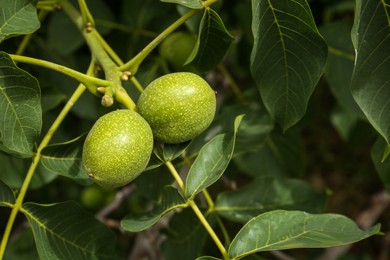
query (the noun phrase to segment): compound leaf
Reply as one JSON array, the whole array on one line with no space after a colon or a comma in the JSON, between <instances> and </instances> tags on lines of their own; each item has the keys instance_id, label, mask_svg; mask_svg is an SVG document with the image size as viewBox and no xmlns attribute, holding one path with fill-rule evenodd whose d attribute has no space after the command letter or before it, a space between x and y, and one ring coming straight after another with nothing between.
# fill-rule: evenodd
<instances>
[{"instance_id":1,"label":"compound leaf","mask_svg":"<svg viewBox=\"0 0 390 260\"><path fill-rule=\"evenodd\" d=\"M74 202L67 202L58 204L42 205L34 203L25 203L21 211L25 214L32 228L34 235L38 253L41 259L119 259L116 254L115 249L115 235L110 229L96 219L90 214L84 211L79 205Z\"/></svg>"},{"instance_id":2,"label":"compound leaf","mask_svg":"<svg viewBox=\"0 0 390 260\"><path fill-rule=\"evenodd\" d=\"M0 52L0 111L2 111L0 119L0 127L1 149L10 153L16 153L25 157L31 157L35 142L40 133L42 124L41 95L40 88L37 80L25 71L18 68L10 57L5 52Z\"/></svg>"},{"instance_id":3,"label":"compound leaf","mask_svg":"<svg viewBox=\"0 0 390 260\"><path fill-rule=\"evenodd\" d=\"M314 89L324 70L327 54L327 46L317 29L308 3L304 0L289 1L285 0L252 0L252 30L254 38L254 44L251 55L251 72L260 92L263 102L273 118L286 130L300 120L305 113L308 101Z\"/></svg>"},{"instance_id":4,"label":"compound leaf","mask_svg":"<svg viewBox=\"0 0 390 260\"><path fill-rule=\"evenodd\" d=\"M0 0L0 43L4 40L11 37L19 35L27 34L31 33L35 31L40 28L40 23L37 15L37 11L35 5L37 0L15 0L11 1L5 0Z\"/></svg>"},{"instance_id":5,"label":"compound leaf","mask_svg":"<svg viewBox=\"0 0 390 260\"><path fill-rule=\"evenodd\" d=\"M354 222L345 216L334 214L310 214L300 211L292 211L278 210L262 214L252 219L241 229L233 240L229 248L229 256L233 259L238 259L242 257L256 252L265 251L280 250L296 248L323 248L343 245L353 243L379 233L380 229L379 224L364 231L360 229Z\"/></svg>"},{"instance_id":6,"label":"compound leaf","mask_svg":"<svg viewBox=\"0 0 390 260\"><path fill-rule=\"evenodd\" d=\"M384 1L372 0L358 0L356 4L356 9L355 20L352 32L352 39L356 54L356 59L351 84L352 94L356 101L371 124L385 139L389 145L390 141L390 81L389 77L390 59L390 5Z\"/></svg>"}]
</instances>

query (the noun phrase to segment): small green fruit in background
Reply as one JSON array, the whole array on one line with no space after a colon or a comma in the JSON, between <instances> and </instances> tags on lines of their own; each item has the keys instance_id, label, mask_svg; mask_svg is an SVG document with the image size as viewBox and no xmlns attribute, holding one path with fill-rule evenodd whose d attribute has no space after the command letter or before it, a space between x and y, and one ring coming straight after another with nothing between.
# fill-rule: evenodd
<instances>
[{"instance_id":1,"label":"small green fruit in background","mask_svg":"<svg viewBox=\"0 0 390 260\"><path fill-rule=\"evenodd\" d=\"M151 126L155 140L165 143L181 143L192 139L204 131L211 123L214 117L216 109L216 98L215 93L206 81L196 74L188 72L178 72L165 75L154 80L147 86L139 98L137 105L137 110Z\"/></svg>"},{"instance_id":2,"label":"small green fruit in background","mask_svg":"<svg viewBox=\"0 0 390 260\"><path fill-rule=\"evenodd\" d=\"M83 206L84 205L86 208L91 209L97 209L103 207L105 203L104 204L105 198L105 192L100 188L96 186L92 185L87 187L86 187L82 190L81 194L81 198L80 200Z\"/></svg>"},{"instance_id":3,"label":"small green fruit in background","mask_svg":"<svg viewBox=\"0 0 390 260\"><path fill-rule=\"evenodd\" d=\"M159 52L162 58L164 58L175 70L182 71L190 71L194 72L194 68L191 66L184 66L184 64L192 52L197 40L197 36L186 32L174 32L167 36L167 37L159 46Z\"/></svg>"},{"instance_id":4,"label":"small green fruit in background","mask_svg":"<svg viewBox=\"0 0 390 260\"><path fill-rule=\"evenodd\" d=\"M98 119L90 131L85 141L83 149L82 159L84 166L92 179L99 185L107 189L123 186L133 180L144 170L148 163L153 149L153 135L149 124L135 111L125 109L121 109L109 113Z\"/></svg>"}]
</instances>

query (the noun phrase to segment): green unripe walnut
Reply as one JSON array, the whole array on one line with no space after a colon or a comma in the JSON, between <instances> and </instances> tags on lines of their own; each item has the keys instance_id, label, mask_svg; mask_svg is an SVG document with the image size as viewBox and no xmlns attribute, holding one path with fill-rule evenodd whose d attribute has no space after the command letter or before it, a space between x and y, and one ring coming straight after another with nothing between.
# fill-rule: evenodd
<instances>
[{"instance_id":1,"label":"green unripe walnut","mask_svg":"<svg viewBox=\"0 0 390 260\"><path fill-rule=\"evenodd\" d=\"M159 52L162 58L164 58L175 70L179 70L194 71L195 69L191 66L184 66L186 61L192 52L197 40L197 36L186 32L174 32L167 36L167 37L159 46Z\"/></svg>"},{"instance_id":2,"label":"green unripe walnut","mask_svg":"<svg viewBox=\"0 0 390 260\"><path fill-rule=\"evenodd\" d=\"M93 126L86 138L83 149L82 160L85 168L92 179L99 185L107 189L118 187L125 185L133 180L144 170L148 163L153 149L153 135L149 124L135 111L125 109L121 109L109 113L99 118Z\"/></svg>"},{"instance_id":3,"label":"green unripe walnut","mask_svg":"<svg viewBox=\"0 0 390 260\"><path fill-rule=\"evenodd\" d=\"M216 99L214 91L204 79L194 73L186 72L178 72L165 75L154 80L147 86L139 98L137 105L137 110L151 126L155 140L165 143L181 143L192 139L204 131L211 123L214 117L216 109Z\"/></svg>"},{"instance_id":4,"label":"green unripe walnut","mask_svg":"<svg viewBox=\"0 0 390 260\"><path fill-rule=\"evenodd\" d=\"M81 202L86 208L91 209L96 209L101 207L104 206L105 195L104 191L100 188L94 185L84 188L81 194Z\"/></svg>"}]
</instances>

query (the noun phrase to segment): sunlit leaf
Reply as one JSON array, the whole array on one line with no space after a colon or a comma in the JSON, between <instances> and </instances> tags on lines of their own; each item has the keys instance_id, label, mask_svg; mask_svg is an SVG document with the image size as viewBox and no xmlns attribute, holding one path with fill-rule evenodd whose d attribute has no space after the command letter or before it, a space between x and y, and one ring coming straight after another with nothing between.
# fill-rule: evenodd
<instances>
[{"instance_id":1,"label":"sunlit leaf","mask_svg":"<svg viewBox=\"0 0 390 260\"><path fill-rule=\"evenodd\" d=\"M390 58L390 5L383 0L359 0L356 2L355 21L352 32L352 39L356 53L356 58L351 87L353 96L371 124L385 139L390 144L390 82L389 78Z\"/></svg>"},{"instance_id":2,"label":"sunlit leaf","mask_svg":"<svg viewBox=\"0 0 390 260\"><path fill-rule=\"evenodd\" d=\"M323 193L316 192L310 184L304 181L296 179L290 179L272 176L263 177L257 178L249 184L236 190L220 193L217 198L215 207L215 211L222 216L232 221L246 222L262 213L277 209L292 210L300 210L312 213L320 213L324 210L326 203L326 195Z\"/></svg>"},{"instance_id":3,"label":"sunlit leaf","mask_svg":"<svg viewBox=\"0 0 390 260\"><path fill-rule=\"evenodd\" d=\"M236 117L233 129L226 133L220 134L216 136L204 146L203 146L189 171L186 181L185 197L189 198L193 197L204 189L211 185L219 179L227 167L232 157L234 149L237 130L244 115Z\"/></svg>"},{"instance_id":4,"label":"sunlit leaf","mask_svg":"<svg viewBox=\"0 0 390 260\"><path fill-rule=\"evenodd\" d=\"M306 111L308 101L318 81L324 70L327 54L327 47L317 29L309 6L305 0L288 1L284 0L252 0L252 28L254 39L254 44L251 55L251 72L260 92L263 102L273 118L286 130L300 120Z\"/></svg>"},{"instance_id":5,"label":"sunlit leaf","mask_svg":"<svg viewBox=\"0 0 390 260\"><path fill-rule=\"evenodd\" d=\"M207 71L217 66L224 58L233 40L233 38L226 29L224 25L222 20L216 12L210 8L206 8L200 24L199 30L199 34L198 39L193 51L190 55L186 62L186 63L194 66L200 71Z\"/></svg>"},{"instance_id":6,"label":"sunlit leaf","mask_svg":"<svg viewBox=\"0 0 390 260\"><path fill-rule=\"evenodd\" d=\"M195 9L199 9L203 7L200 0L159 0L162 2L170 3L174 3L190 8Z\"/></svg>"},{"instance_id":7,"label":"sunlit leaf","mask_svg":"<svg viewBox=\"0 0 390 260\"><path fill-rule=\"evenodd\" d=\"M156 206L151 212L143 214L130 214L124 217L121 221L121 227L125 230L133 232L138 232L146 229L150 227L156 223L159 219L172 210L177 208L181 208L185 206L185 202L181 195L178 193L177 189L171 186L167 186L163 191L161 200L160 204Z\"/></svg>"},{"instance_id":8,"label":"sunlit leaf","mask_svg":"<svg viewBox=\"0 0 390 260\"><path fill-rule=\"evenodd\" d=\"M13 192L10 187L9 187L4 183L0 181L0 206L9 206L15 203L15 196Z\"/></svg>"},{"instance_id":9,"label":"sunlit leaf","mask_svg":"<svg viewBox=\"0 0 390 260\"><path fill-rule=\"evenodd\" d=\"M115 237L113 232L101 222L94 218L94 216L86 212L77 204L73 202L67 202L58 204L42 205L34 203L24 203L22 211L27 218L32 228L34 235L38 253L41 259L119 259L116 254L115 249Z\"/></svg>"},{"instance_id":10,"label":"sunlit leaf","mask_svg":"<svg viewBox=\"0 0 390 260\"><path fill-rule=\"evenodd\" d=\"M390 194L390 159L385 159L384 161L382 160L384 151L386 150L387 145L384 139L382 138L378 138L371 151L371 157L374 164L377 172L382 181L385 186L387 192Z\"/></svg>"},{"instance_id":11,"label":"sunlit leaf","mask_svg":"<svg viewBox=\"0 0 390 260\"><path fill-rule=\"evenodd\" d=\"M265 213L251 220L241 229L233 240L229 248L229 256L233 259L237 259L256 252L265 251L280 250L296 248L321 248L338 246L357 242L368 237L379 233L380 229L379 224L364 231L359 228L352 220L344 216L335 214L310 214L300 211L290 211L278 210Z\"/></svg>"},{"instance_id":12,"label":"sunlit leaf","mask_svg":"<svg viewBox=\"0 0 390 260\"><path fill-rule=\"evenodd\" d=\"M53 173L74 179L78 183L85 185L92 183L92 181L89 177L82 164L82 149L85 138L85 136L81 136L68 142L50 145L44 148L41 153L42 155L40 162L44 168Z\"/></svg>"},{"instance_id":13,"label":"sunlit leaf","mask_svg":"<svg viewBox=\"0 0 390 260\"><path fill-rule=\"evenodd\" d=\"M32 156L35 142L40 133L42 124L42 115L40 99L41 95L39 85L37 80L25 71L18 68L9 56L5 52L0 52L0 110L2 114L0 118L0 127L1 149L7 152L17 153L22 156L27 157Z\"/></svg>"},{"instance_id":14,"label":"sunlit leaf","mask_svg":"<svg viewBox=\"0 0 390 260\"><path fill-rule=\"evenodd\" d=\"M14 1L0 0L0 42L10 37L31 33L35 31L40 27L40 23L38 19L37 12L35 5L37 0L12 0Z\"/></svg>"}]
</instances>

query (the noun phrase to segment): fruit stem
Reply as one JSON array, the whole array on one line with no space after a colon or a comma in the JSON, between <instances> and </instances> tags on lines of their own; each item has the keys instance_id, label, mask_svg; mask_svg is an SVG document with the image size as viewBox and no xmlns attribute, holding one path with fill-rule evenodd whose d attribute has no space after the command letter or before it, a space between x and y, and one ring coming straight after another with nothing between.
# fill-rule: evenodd
<instances>
[{"instance_id":1,"label":"fruit stem","mask_svg":"<svg viewBox=\"0 0 390 260\"><path fill-rule=\"evenodd\" d=\"M3 236L0 246L0 259L3 259L3 257L14 222L18 213L22 207L22 204L30 183L41 158L41 152L49 143L54 134L57 130L70 110L87 88L82 84L79 85L70 98L51 126L39 145L35 154L33 157L32 162L27 173L15 202L12 208ZM95 64L93 59L88 69L87 74L92 74Z\"/></svg>"},{"instance_id":2,"label":"fruit stem","mask_svg":"<svg viewBox=\"0 0 390 260\"><path fill-rule=\"evenodd\" d=\"M190 199L187 199L187 203L192 209L202 224L213 240L220 251L224 259L229 259L229 257L226 249L205 217L198 207L194 200ZM175 180L177 182L183 193L185 192L185 186L179 174L174 166L171 161L166 161L165 164L171 173Z\"/></svg>"},{"instance_id":3,"label":"fruit stem","mask_svg":"<svg viewBox=\"0 0 390 260\"><path fill-rule=\"evenodd\" d=\"M136 74L140 65L147 56L157 47L159 43L163 41L166 37L180 26L186 21L193 16L205 8L206 8L215 3L218 0L208 0L202 1L203 9L194 9L190 11L183 15L168 27L156 37L143 49L134 57L129 61L123 65L119 67L119 71L130 71L132 75Z\"/></svg>"}]
</instances>

